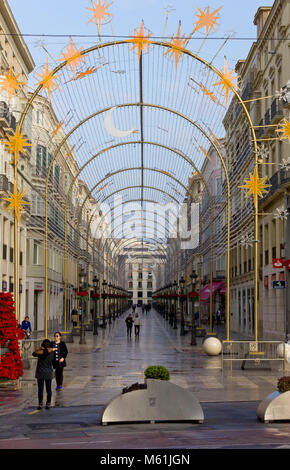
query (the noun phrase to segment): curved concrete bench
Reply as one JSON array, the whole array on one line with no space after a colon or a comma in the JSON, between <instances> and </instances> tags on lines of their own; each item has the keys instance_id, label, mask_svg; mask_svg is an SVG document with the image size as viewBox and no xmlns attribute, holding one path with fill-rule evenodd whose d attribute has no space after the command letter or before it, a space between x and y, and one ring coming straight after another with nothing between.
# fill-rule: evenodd
<instances>
[{"instance_id":1,"label":"curved concrete bench","mask_svg":"<svg viewBox=\"0 0 290 470\"><path fill-rule=\"evenodd\" d=\"M271 421L290 420L290 391L282 393L275 391L266 397L259 405L257 409L257 416L262 422L268 423Z\"/></svg>"},{"instance_id":2,"label":"curved concrete bench","mask_svg":"<svg viewBox=\"0 0 290 470\"><path fill-rule=\"evenodd\" d=\"M102 424L128 422L149 422L153 423L156 421L196 421L200 423L204 423L204 416L203 411L199 402L193 394L193 393L170 382L160 380L146 379L147 389L141 389L121 394L111 400L106 406L103 411L102 418Z\"/></svg>"}]
</instances>

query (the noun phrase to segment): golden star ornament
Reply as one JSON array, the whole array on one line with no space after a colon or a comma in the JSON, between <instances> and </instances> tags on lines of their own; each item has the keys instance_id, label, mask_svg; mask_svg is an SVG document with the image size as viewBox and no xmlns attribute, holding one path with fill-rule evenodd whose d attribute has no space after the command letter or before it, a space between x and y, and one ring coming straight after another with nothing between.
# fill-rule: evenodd
<instances>
[{"instance_id":1,"label":"golden star ornament","mask_svg":"<svg viewBox=\"0 0 290 470\"><path fill-rule=\"evenodd\" d=\"M23 191L23 192L19 191L19 194L16 186L16 182L14 182L14 194L8 192L10 196L10 197L6 198L2 198L6 201L9 202L9 206L5 209L11 211L17 218L19 224L20 222L20 213L24 211L23 205L26 205L31 204L27 201L24 201L23 198L28 188Z\"/></svg>"},{"instance_id":2,"label":"golden star ornament","mask_svg":"<svg viewBox=\"0 0 290 470\"><path fill-rule=\"evenodd\" d=\"M20 133L19 127L17 127L15 134L12 136L8 135L8 141L3 141L4 145L9 148L7 149L10 154L14 155L14 163L16 163L18 156L19 152L25 152L24 148L27 147L31 146L32 144L28 142L28 140L23 137L23 133Z\"/></svg>"},{"instance_id":3,"label":"golden star ornament","mask_svg":"<svg viewBox=\"0 0 290 470\"><path fill-rule=\"evenodd\" d=\"M249 190L245 197L247 197L253 193L255 205L257 205L258 197L263 197L269 191L265 188L271 187L271 184L266 184L267 177L265 177L259 178L257 167L256 166L254 170L254 174L250 173L249 178L248 180L245 180L245 184L238 187Z\"/></svg>"},{"instance_id":4,"label":"golden star ornament","mask_svg":"<svg viewBox=\"0 0 290 470\"><path fill-rule=\"evenodd\" d=\"M16 95L16 92L22 87L20 86L26 84L17 80L20 75L14 76L12 70L12 66L10 66L10 70L8 74L4 72L3 77L0 77L1 82L0 85L0 90L3 91L1 90L7 91L9 103L11 102L11 97L12 95Z\"/></svg>"}]
</instances>

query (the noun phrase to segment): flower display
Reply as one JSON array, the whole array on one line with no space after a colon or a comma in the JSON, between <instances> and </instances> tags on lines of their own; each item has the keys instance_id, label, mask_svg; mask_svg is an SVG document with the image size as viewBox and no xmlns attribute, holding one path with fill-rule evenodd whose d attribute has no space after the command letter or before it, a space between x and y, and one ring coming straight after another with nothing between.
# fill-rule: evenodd
<instances>
[{"instance_id":1,"label":"flower display","mask_svg":"<svg viewBox=\"0 0 290 470\"><path fill-rule=\"evenodd\" d=\"M20 329L18 327L14 311L14 302L11 293L0 293L0 347L8 347L8 351L0 356L0 378L5 378L11 380L15 380L23 375L23 368L20 354L18 341L24 338L24 332Z\"/></svg>"}]
</instances>

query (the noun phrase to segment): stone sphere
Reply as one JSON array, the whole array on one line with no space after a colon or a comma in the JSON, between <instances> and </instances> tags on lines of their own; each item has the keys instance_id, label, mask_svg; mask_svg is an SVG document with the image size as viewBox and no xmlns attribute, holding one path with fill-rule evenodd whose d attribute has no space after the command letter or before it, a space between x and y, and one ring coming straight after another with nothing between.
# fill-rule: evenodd
<instances>
[{"instance_id":1,"label":"stone sphere","mask_svg":"<svg viewBox=\"0 0 290 470\"><path fill-rule=\"evenodd\" d=\"M221 353L222 349L222 345L221 341L217 338L213 337L209 337L204 341L203 345L203 349L207 355L214 356L218 355Z\"/></svg>"},{"instance_id":2,"label":"stone sphere","mask_svg":"<svg viewBox=\"0 0 290 470\"><path fill-rule=\"evenodd\" d=\"M285 357L286 361L288 358L289 353L290 355L290 344L287 344L287 343L284 345L282 343L277 346L277 351L276 349L277 355L280 359L281 358ZM284 347L285 345L285 355L284 352Z\"/></svg>"}]
</instances>

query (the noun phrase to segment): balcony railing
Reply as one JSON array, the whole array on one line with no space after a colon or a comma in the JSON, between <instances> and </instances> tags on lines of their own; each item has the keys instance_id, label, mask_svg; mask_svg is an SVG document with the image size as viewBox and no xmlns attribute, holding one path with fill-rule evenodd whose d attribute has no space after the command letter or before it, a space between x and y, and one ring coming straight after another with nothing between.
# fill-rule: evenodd
<instances>
[{"instance_id":1,"label":"balcony railing","mask_svg":"<svg viewBox=\"0 0 290 470\"><path fill-rule=\"evenodd\" d=\"M272 103L271 106L271 122L280 120L283 116L283 113L282 106L278 99L276 98L275 98Z\"/></svg>"}]
</instances>

